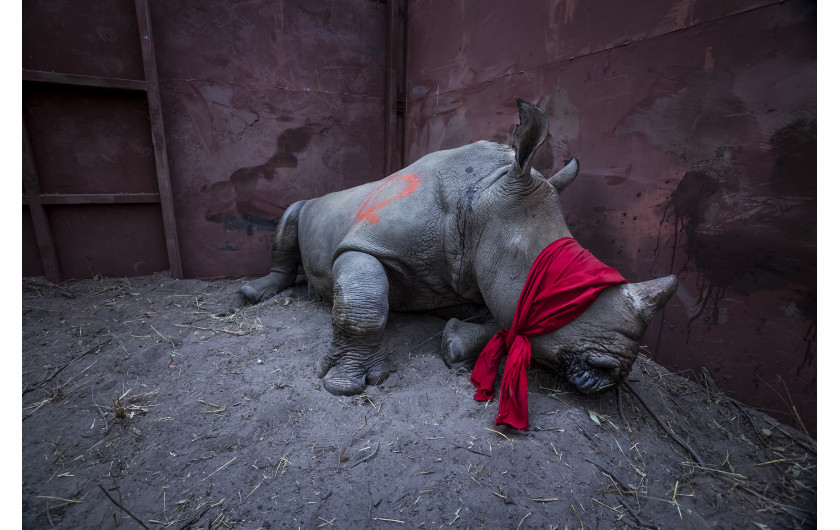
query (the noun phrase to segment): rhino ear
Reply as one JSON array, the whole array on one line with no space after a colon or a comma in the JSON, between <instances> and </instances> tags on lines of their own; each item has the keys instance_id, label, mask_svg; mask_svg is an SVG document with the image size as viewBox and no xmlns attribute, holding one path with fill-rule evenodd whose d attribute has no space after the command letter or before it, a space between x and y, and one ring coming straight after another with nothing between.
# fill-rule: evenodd
<instances>
[{"instance_id":1,"label":"rhino ear","mask_svg":"<svg viewBox=\"0 0 840 530\"><path fill-rule=\"evenodd\" d=\"M513 146L516 151L515 158L509 173L509 178L528 181L531 177L531 169L534 153L545 140L548 133L548 121L543 111L539 108L520 99L516 98L519 109L520 123L515 129L513 135Z\"/></svg>"},{"instance_id":2,"label":"rhino ear","mask_svg":"<svg viewBox=\"0 0 840 530\"><path fill-rule=\"evenodd\" d=\"M566 166L553 176L548 179L549 183L559 192L561 192L577 177L579 170L579 164L577 158L573 158L565 165Z\"/></svg>"},{"instance_id":3,"label":"rhino ear","mask_svg":"<svg viewBox=\"0 0 840 530\"><path fill-rule=\"evenodd\" d=\"M647 325L649 324L655 314L664 307L677 288L677 281L676 276L671 275L664 277L639 283L625 284L623 290L625 295L632 304L634 308Z\"/></svg>"}]
</instances>

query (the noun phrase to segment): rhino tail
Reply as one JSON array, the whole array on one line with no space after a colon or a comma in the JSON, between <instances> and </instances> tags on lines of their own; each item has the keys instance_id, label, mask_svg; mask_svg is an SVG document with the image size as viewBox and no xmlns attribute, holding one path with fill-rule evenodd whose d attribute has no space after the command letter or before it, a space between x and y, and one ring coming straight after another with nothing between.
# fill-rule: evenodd
<instances>
[{"instance_id":1,"label":"rhino tail","mask_svg":"<svg viewBox=\"0 0 840 530\"><path fill-rule=\"evenodd\" d=\"M298 242L298 224L301 210L306 201L298 201L287 208L279 223L272 243L270 272L266 276L250 282L240 288L240 292L244 299L244 304L255 304L268 299L294 283L301 258Z\"/></svg>"}]
</instances>

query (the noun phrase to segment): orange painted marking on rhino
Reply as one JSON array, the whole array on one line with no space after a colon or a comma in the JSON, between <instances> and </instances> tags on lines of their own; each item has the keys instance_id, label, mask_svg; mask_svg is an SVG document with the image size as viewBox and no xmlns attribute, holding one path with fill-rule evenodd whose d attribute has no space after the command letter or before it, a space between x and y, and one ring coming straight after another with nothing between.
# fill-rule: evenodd
<instances>
[{"instance_id":1,"label":"orange painted marking on rhino","mask_svg":"<svg viewBox=\"0 0 840 530\"><path fill-rule=\"evenodd\" d=\"M393 175L388 178L373 191L362 205L355 215L355 220L354 224L364 220L372 224L377 224L381 217L375 212L380 209L397 200L407 197L415 192L420 184L420 177L415 174L405 174L397 178ZM371 200L385 187L390 183L394 183L402 181L406 183L405 188L396 195L375 204L367 208Z\"/></svg>"}]
</instances>

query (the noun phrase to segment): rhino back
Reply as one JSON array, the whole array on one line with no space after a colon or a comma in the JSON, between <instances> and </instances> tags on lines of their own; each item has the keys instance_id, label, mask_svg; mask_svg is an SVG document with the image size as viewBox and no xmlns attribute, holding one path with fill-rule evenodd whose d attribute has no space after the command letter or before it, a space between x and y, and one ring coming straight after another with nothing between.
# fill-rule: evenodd
<instances>
[{"instance_id":1,"label":"rhino back","mask_svg":"<svg viewBox=\"0 0 840 530\"><path fill-rule=\"evenodd\" d=\"M483 304L474 282L463 277L469 268L464 229L464 217L470 214L477 190L483 189L510 165L513 149L491 142L481 141L455 149L432 153L384 179L308 201L302 209L299 222L299 241L303 264L310 282L320 295L329 300L332 293L332 263L339 254L349 250L367 253L375 257L383 264L389 279L389 300L392 310L421 311L466 304Z\"/></svg>"}]
</instances>

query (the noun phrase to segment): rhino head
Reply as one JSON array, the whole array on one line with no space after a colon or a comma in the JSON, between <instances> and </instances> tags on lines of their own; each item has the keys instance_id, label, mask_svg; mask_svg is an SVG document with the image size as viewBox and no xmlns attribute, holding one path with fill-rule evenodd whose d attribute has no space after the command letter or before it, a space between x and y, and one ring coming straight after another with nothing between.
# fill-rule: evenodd
<instances>
[{"instance_id":1,"label":"rhino head","mask_svg":"<svg viewBox=\"0 0 840 530\"><path fill-rule=\"evenodd\" d=\"M531 167L534 154L547 137L548 123L545 114L537 107L517 99L521 121L514 132L513 158L508 169L483 190L482 199L475 204L478 223L474 223L478 243L474 257L476 279L485 302L499 325L508 329L512 323L517 301L532 263L543 249L559 238L572 236L565 222L559 195L578 175L578 161L573 159L553 177L545 178ZM667 302L677 288L676 278L672 275L640 283L628 283L607 288L585 312L566 326L544 335L531 338L532 358L542 365L562 374L582 393L592 393L619 383L630 371L638 353L642 336L653 317Z\"/></svg>"}]
</instances>

